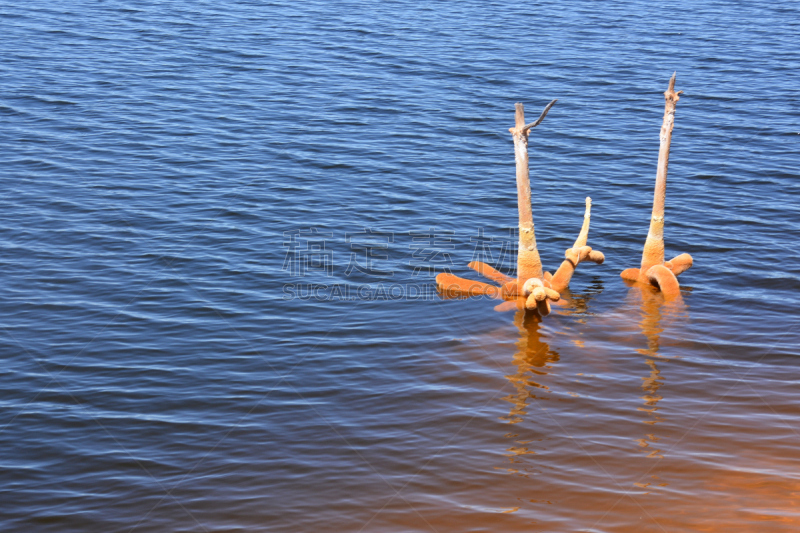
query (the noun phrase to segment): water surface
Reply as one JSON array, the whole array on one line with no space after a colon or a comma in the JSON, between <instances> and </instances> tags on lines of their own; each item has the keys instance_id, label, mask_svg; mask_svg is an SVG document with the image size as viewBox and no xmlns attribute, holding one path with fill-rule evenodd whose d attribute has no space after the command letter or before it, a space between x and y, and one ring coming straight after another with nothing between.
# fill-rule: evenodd
<instances>
[{"instance_id":1,"label":"water surface","mask_svg":"<svg viewBox=\"0 0 800 533\"><path fill-rule=\"evenodd\" d=\"M0 3L0 129L2 184L0 228L0 529L7 531L797 531L800 521L798 342L800 143L798 8L790 2L701 2L680 6L644 2L418 3L33 1ZM509 229L517 224L511 127L515 102L524 102L531 118L553 97L560 100L530 139L536 237L547 269L555 270L580 229L584 196L594 200L590 245L606 253L605 265L580 265L564 305L540 325L483 299L441 300L429 289L441 268L478 279L465 266L478 252L509 269ZM666 215L667 254L691 253L696 264L682 276L683 300L668 306L659 295L626 286L618 272L638 265L650 213L664 90L674 70L681 90L672 145ZM355 295L331 296L333 286L355 288Z\"/></svg>"}]
</instances>

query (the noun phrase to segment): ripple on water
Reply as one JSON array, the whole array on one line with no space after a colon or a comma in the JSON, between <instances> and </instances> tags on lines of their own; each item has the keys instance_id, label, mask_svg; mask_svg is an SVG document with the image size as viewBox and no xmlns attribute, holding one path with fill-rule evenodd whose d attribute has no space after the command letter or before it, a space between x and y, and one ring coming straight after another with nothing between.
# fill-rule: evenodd
<instances>
[{"instance_id":1,"label":"ripple on water","mask_svg":"<svg viewBox=\"0 0 800 533\"><path fill-rule=\"evenodd\" d=\"M0 112L3 170L0 231L1 305L0 444L2 529L48 531L306 531L631 531L793 531L797 529L796 374L798 263L798 169L796 6L699 3L676 11L645 3L533 5L366 3L227 3L224 8L196 3L32 3L5 6ZM584 197L594 198L590 245L605 252L606 264L579 269L564 304L543 325L491 310L496 301L433 299L433 273L416 268L427 234L436 233L455 274L466 275L482 234L498 264L512 267L515 214L513 152L507 132L517 100L533 115L553 97L560 101L530 138L536 233L546 268L557 267L580 226ZM650 209L665 82L676 69L681 90L672 147L666 219L667 256L691 252L696 265L682 277L683 302L675 306L621 282L618 272L638 264ZM331 267L299 274L285 258L294 230L324 231ZM347 268L366 257L356 243L366 227L378 231L387 247L375 250L381 276Z\"/></svg>"}]
</instances>

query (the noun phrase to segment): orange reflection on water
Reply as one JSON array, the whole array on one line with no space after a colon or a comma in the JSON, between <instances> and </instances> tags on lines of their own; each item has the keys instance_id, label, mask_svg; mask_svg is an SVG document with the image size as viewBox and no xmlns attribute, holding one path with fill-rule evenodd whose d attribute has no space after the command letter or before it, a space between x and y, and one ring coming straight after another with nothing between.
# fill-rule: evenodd
<instances>
[{"instance_id":1,"label":"orange reflection on water","mask_svg":"<svg viewBox=\"0 0 800 533\"><path fill-rule=\"evenodd\" d=\"M658 392L664 383L664 378L657 362L663 365L670 359L662 357L659 352L660 344L660 336L666 327L671 323L687 317L687 309L680 295L669 299L652 287L637 285L629 290L629 299L639 307L641 316L639 327L647 342L647 347L635 351L647 357L645 363L649 369L649 374L643 377L641 387L645 394L641 397L645 404L637 409L647 413L652 417L643 423L653 426L665 420L659 412L658 403L664 398ZM663 458L662 449L656 447L661 439L657 436L655 426L641 438L636 440L637 444L646 450L648 458L659 459Z\"/></svg>"},{"instance_id":2,"label":"orange reflection on water","mask_svg":"<svg viewBox=\"0 0 800 533\"><path fill-rule=\"evenodd\" d=\"M516 372L506 377L517 391L503 399L514 404L508 416L502 418L512 425L522 421L523 415L527 414L526 409L529 399L536 398L535 394L528 388L545 390L549 388L536 381L536 377L547 373L546 369L548 364L559 360L558 353L550 349L549 344L543 341L540 329L540 316L522 309L516 312L514 322L521 333L517 345L518 350L513 357L513 364L516 368Z\"/></svg>"},{"instance_id":3,"label":"orange reflection on water","mask_svg":"<svg viewBox=\"0 0 800 533\"><path fill-rule=\"evenodd\" d=\"M552 399L546 393L551 392L550 387L540 382L541 378L548 375L552 366L560 360L559 352L552 348L543 329L542 317L524 309L524 298L514 302L506 302L496 307L497 312L516 308L514 323L518 331L517 349L512 358L512 363L516 369L515 373L505 376L516 390L502 399L512 404L509 414L499 418L510 424L517 424L524 421L531 400L548 402ZM542 439L520 440L518 433L510 432L504 436L513 441L504 454L514 466L506 469L510 473L527 476L534 468L520 465L524 456L530 456L538 454L529 445ZM582 322L588 309L588 302L603 290L601 284L598 290L584 294L571 294L568 290L563 294L563 298L553 306L554 314L570 316L575 316L577 322ZM582 348L582 340L573 338L573 344ZM567 393L574 397L579 395L572 393Z\"/></svg>"},{"instance_id":4,"label":"orange reflection on water","mask_svg":"<svg viewBox=\"0 0 800 533\"><path fill-rule=\"evenodd\" d=\"M741 417L738 405L748 405L749 412L759 413L751 404L728 397L712 410L715 399L721 399L732 382L706 384L696 370L702 364L710 377L725 367L706 364L688 325L689 311L682 298L666 301L662 294L647 287L633 286L619 307L599 315L593 314L592 295L564 293L564 301L544 323L517 308L514 302L501 303L502 308L514 307L513 324L479 341L487 353L497 354L497 345L505 346L497 357L512 369L505 378L512 387L498 416L503 423L500 429L487 424L487 451L493 458L474 467L493 474L482 479L475 493L461 496L470 503L471 514L462 520L449 515L431 523L443 530L550 531L800 531L800 476L793 475L800 457L793 449L789 428L778 428L766 418ZM793 420L800 415L789 403L777 409ZM480 474L473 469L469 474L472 481ZM773 413L764 404L761 415Z\"/></svg>"}]
</instances>

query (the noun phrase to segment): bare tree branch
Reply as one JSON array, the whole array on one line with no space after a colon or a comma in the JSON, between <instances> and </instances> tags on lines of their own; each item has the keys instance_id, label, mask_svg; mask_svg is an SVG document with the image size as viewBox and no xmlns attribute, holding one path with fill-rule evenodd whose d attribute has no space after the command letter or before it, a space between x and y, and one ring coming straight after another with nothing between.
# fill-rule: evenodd
<instances>
[{"instance_id":1,"label":"bare tree branch","mask_svg":"<svg viewBox=\"0 0 800 533\"><path fill-rule=\"evenodd\" d=\"M554 99L545 107L538 119L534 122L524 126L522 130L524 134L525 133L532 128L536 127L542 122L552 106L559 100Z\"/></svg>"}]
</instances>

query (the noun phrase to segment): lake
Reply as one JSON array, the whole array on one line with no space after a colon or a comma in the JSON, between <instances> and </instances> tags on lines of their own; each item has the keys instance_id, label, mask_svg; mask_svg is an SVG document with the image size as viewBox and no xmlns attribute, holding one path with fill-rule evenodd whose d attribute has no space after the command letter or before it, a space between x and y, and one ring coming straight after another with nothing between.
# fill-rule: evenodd
<instances>
[{"instance_id":1,"label":"lake","mask_svg":"<svg viewBox=\"0 0 800 533\"><path fill-rule=\"evenodd\" d=\"M684 5L632 1L500 3L331 2L0 1L0 146L0 268L0 528L4 531L283 531L792 532L800 529L800 250L800 5L788 2L700 2ZM443 270L481 280L466 264L480 258L511 274L515 266L517 211L512 138L515 102L524 102L530 121L554 97L559 101L529 138L533 215L544 268L555 271L580 230L585 196L593 199L590 246L605 253L604 265L580 264L562 304L540 324L518 312L497 312L489 298L442 299L433 280ZM651 210L665 89L674 71L679 91L667 187L666 257L690 252L695 265L680 277L683 297L676 303L624 283L619 272L639 265Z\"/></svg>"}]
</instances>

